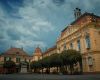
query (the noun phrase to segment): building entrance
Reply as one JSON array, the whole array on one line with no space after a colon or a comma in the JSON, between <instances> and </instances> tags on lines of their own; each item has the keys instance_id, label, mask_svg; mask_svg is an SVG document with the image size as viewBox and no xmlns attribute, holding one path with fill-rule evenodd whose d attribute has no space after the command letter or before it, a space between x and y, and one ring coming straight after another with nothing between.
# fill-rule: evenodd
<instances>
[{"instance_id":1,"label":"building entrance","mask_svg":"<svg viewBox=\"0 0 100 80\"><path fill-rule=\"evenodd\" d=\"M24 61L22 62L21 63L21 69L20 73L27 73L28 71L28 63Z\"/></svg>"}]
</instances>

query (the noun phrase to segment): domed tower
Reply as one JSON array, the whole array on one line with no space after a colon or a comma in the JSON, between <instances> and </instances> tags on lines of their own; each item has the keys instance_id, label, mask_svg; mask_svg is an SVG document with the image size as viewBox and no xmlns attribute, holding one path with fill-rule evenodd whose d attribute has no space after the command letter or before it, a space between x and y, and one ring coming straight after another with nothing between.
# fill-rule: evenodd
<instances>
[{"instance_id":1,"label":"domed tower","mask_svg":"<svg viewBox=\"0 0 100 80\"><path fill-rule=\"evenodd\" d=\"M37 47L34 52L33 55L33 61L39 61L37 60L41 59L42 55L42 52L40 48L38 47Z\"/></svg>"}]
</instances>

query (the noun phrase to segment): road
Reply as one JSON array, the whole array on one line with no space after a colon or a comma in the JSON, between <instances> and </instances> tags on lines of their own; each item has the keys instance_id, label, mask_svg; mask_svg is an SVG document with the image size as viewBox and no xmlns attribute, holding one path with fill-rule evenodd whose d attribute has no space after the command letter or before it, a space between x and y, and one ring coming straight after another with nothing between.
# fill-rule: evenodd
<instances>
[{"instance_id":1,"label":"road","mask_svg":"<svg viewBox=\"0 0 100 80\"><path fill-rule=\"evenodd\" d=\"M53 75L49 74L51 75L43 74L3 74L5 75L0 75L0 80L100 80L100 74L92 75Z\"/></svg>"}]
</instances>

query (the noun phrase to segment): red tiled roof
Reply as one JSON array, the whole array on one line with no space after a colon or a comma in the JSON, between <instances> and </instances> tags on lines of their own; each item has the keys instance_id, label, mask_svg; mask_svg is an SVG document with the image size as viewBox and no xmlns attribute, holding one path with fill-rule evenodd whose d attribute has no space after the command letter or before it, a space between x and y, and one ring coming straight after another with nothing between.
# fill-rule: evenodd
<instances>
[{"instance_id":1,"label":"red tiled roof","mask_svg":"<svg viewBox=\"0 0 100 80\"><path fill-rule=\"evenodd\" d=\"M97 18L100 18L100 16L95 15L92 13L88 13L86 12L78 18L69 25L74 25L75 23L81 19L86 16L93 16ZM71 26L68 26L61 31L63 32L69 27Z\"/></svg>"},{"instance_id":2,"label":"red tiled roof","mask_svg":"<svg viewBox=\"0 0 100 80\"><path fill-rule=\"evenodd\" d=\"M56 46L54 46L48 49L44 52L44 55L51 51L52 51L56 49Z\"/></svg>"},{"instance_id":3,"label":"red tiled roof","mask_svg":"<svg viewBox=\"0 0 100 80\"><path fill-rule=\"evenodd\" d=\"M29 56L23 49L19 48L11 48L7 50L3 55L18 55Z\"/></svg>"}]
</instances>

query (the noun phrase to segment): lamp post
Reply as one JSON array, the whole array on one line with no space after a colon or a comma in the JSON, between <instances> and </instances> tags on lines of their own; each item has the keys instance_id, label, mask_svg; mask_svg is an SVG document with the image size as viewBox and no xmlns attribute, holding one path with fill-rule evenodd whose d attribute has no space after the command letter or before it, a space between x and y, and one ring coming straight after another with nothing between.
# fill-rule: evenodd
<instances>
[{"instance_id":1,"label":"lamp post","mask_svg":"<svg viewBox=\"0 0 100 80\"><path fill-rule=\"evenodd\" d=\"M29 72L31 72L30 60L29 58L29 66L28 64L29 68Z\"/></svg>"},{"instance_id":2,"label":"lamp post","mask_svg":"<svg viewBox=\"0 0 100 80\"><path fill-rule=\"evenodd\" d=\"M43 63L42 65L43 61L43 54L42 52L41 62L42 70L42 75L43 73Z\"/></svg>"}]
</instances>

